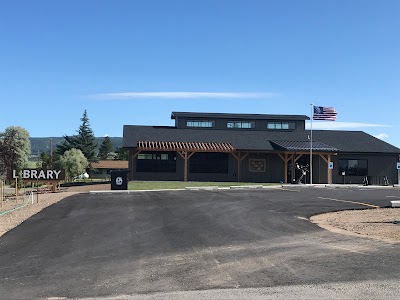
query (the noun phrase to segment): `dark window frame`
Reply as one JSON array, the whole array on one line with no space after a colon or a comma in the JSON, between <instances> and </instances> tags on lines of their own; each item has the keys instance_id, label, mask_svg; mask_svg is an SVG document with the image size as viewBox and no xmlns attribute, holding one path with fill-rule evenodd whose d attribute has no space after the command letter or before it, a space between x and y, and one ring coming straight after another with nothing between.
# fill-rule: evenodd
<instances>
[{"instance_id":1,"label":"dark window frame","mask_svg":"<svg viewBox=\"0 0 400 300\"><path fill-rule=\"evenodd\" d=\"M226 128L229 129L255 129L255 121L245 120L235 120L237 121L232 120L228 120L226 124ZM251 127L242 127L245 125L249 125Z\"/></svg>"},{"instance_id":2,"label":"dark window frame","mask_svg":"<svg viewBox=\"0 0 400 300\"><path fill-rule=\"evenodd\" d=\"M203 120L189 119L191 120L186 120L186 127L191 128L214 128L215 126L215 121L213 120ZM197 124L197 125L194 124L198 123Z\"/></svg>"},{"instance_id":3,"label":"dark window frame","mask_svg":"<svg viewBox=\"0 0 400 300\"><path fill-rule=\"evenodd\" d=\"M136 172L141 173L176 173L176 152L157 152L159 151L152 152L148 151L139 153L136 159Z\"/></svg>"},{"instance_id":4,"label":"dark window frame","mask_svg":"<svg viewBox=\"0 0 400 300\"><path fill-rule=\"evenodd\" d=\"M189 160L189 173L198 174L202 173L209 174L228 174L229 168L229 153L213 152L196 152Z\"/></svg>"},{"instance_id":5,"label":"dark window frame","mask_svg":"<svg viewBox=\"0 0 400 300\"><path fill-rule=\"evenodd\" d=\"M296 128L296 123L292 122L278 121L268 121L267 124L267 130L283 130L281 131L295 130Z\"/></svg>"},{"instance_id":6,"label":"dark window frame","mask_svg":"<svg viewBox=\"0 0 400 300\"><path fill-rule=\"evenodd\" d=\"M341 172L345 172L345 176L368 176L368 159L339 159L339 166L338 171L339 169L339 175L340 175L344 174ZM359 163L362 162L361 164Z\"/></svg>"}]
</instances>

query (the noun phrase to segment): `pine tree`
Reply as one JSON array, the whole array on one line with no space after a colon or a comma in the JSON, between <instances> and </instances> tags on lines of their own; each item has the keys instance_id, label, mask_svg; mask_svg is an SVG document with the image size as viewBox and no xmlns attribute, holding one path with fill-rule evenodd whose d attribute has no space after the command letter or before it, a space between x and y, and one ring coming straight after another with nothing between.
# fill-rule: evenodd
<instances>
[{"instance_id":1,"label":"pine tree","mask_svg":"<svg viewBox=\"0 0 400 300\"><path fill-rule=\"evenodd\" d=\"M65 135L64 138L64 142L58 145L57 146L57 152L62 156L67 150L71 150L73 148L81 150L84 155L88 160L90 162L96 161L96 154L95 149L97 146L94 135L89 123L89 119L87 115L87 111L85 110L82 118L80 119L82 123L79 128L78 134L73 136L69 136Z\"/></svg>"},{"instance_id":2,"label":"pine tree","mask_svg":"<svg viewBox=\"0 0 400 300\"><path fill-rule=\"evenodd\" d=\"M106 136L103 141L101 145L100 144L99 153L99 159L104 160L108 159L109 154L113 151L113 146L111 140L108 136Z\"/></svg>"}]
</instances>

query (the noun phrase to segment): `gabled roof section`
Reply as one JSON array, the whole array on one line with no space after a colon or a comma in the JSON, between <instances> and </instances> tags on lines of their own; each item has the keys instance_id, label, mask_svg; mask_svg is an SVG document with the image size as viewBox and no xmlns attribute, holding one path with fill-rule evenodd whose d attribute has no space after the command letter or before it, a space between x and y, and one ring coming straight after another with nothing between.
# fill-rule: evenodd
<instances>
[{"instance_id":1,"label":"gabled roof section","mask_svg":"<svg viewBox=\"0 0 400 300\"><path fill-rule=\"evenodd\" d=\"M165 127L159 128L151 126L146 126L124 125L123 134L123 148L137 148L139 141L172 142L228 143L238 151L276 151L276 143L274 148L272 141L277 142L280 141L308 141L310 134L309 130L288 132L276 131L248 131L226 130L207 130L181 129L173 127ZM320 147L329 147L336 148L338 153L369 153L400 154L400 149L361 131L345 131L313 130L313 141L321 143ZM313 149L317 146L313 144ZM286 144L281 146L287 146Z\"/></svg>"},{"instance_id":2,"label":"gabled roof section","mask_svg":"<svg viewBox=\"0 0 400 300\"><path fill-rule=\"evenodd\" d=\"M271 143L276 150L293 151L310 151L311 146L311 142L310 140L304 141L297 141L283 140L281 141L271 141ZM318 141L313 141L312 146L312 150L314 151L327 152L337 152L339 149L320 142Z\"/></svg>"},{"instance_id":3,"label":"gabled roof section","mask_svg":"<svg viewBox=\"0 0 400 300\"><path fill-rule=\"evenodd\" d=\"M296 121L305 120L311 119L305 115L287 115L265 114L247 114L225 113L212 113L190 112L171 112L171 119L176 119L177 117L198 118L205 118L220 119L218 118L227 119L236 119L259 120L292 120Z\"/></svg>"},{"instance_id":4,"label":"gabled roof section","mask_svg":"<svg viewBox=\"0 0 400 300\"><path fill-rule=\"evenodd\" d=\"M313 132L313 136L315 140L319 141L340 149L339 152L348 152L371 153L383 153L400 154L400 149L388 143L366 133L362 131L349 131L327 130L317 130Z\"/></svg>"}]
</instances>

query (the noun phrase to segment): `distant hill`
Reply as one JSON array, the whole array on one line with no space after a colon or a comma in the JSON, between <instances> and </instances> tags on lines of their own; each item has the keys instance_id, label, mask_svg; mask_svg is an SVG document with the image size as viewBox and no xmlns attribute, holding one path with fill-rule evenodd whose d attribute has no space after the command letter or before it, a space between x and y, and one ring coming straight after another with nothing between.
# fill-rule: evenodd
<instances>
[{"instance_id":1,"label":"distant hill","mask_svg":"<svg viewBox=\"0 0 400 300\"><path fill-rule=\"evenodd\" d=\"M41 153L42 152L49 152L50 150L50 137L32 137L30 138L31 146L31 155L37 155ZM117 148L121 148L122 146L122 137L110 137L110 139L114 148L114 150ZM51 137L52 141L53 151L55 150L57 144L59 144L63 142L64 138L62 137ZM104 139L104 137L98 137L97 136L96 141L98 145L97 150L99 146L100 146Z\"/></svg>"}]
</instances>

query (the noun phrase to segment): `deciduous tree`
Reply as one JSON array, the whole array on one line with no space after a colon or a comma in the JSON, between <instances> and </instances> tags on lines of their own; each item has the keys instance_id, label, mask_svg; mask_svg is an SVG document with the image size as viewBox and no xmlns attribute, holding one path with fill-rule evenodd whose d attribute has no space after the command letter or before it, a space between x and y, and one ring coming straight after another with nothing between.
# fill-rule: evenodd
<instances>
[{"instance_id":1,"label":"deciduous tree","mask_svg":"<svg viewBox=\"0 0 400 300\"><path fill-rule=\"evenodd\" d=\"M60 162L61 166L65 169L66 174L66 178L70 180L74 177L83 174L88 166L89 162L88 161L80 149L78 149L72 148L72 149L65 151L63 155L61 156L60 157Z\"/></svg>"},{"instance_id":2,"label":"deciduous tree","mask_svg":"<svg viewBox=\"0 0 400 300\"><path fill-rule=\"evenodd\" d=\"M31 150L28 130L18 126L11 126L6 128L4 133L0 133L0 161L1 173L7 175L10 179L13 169L18 171L27 166L28 160Z\"/></svg>"}]
</instances>

